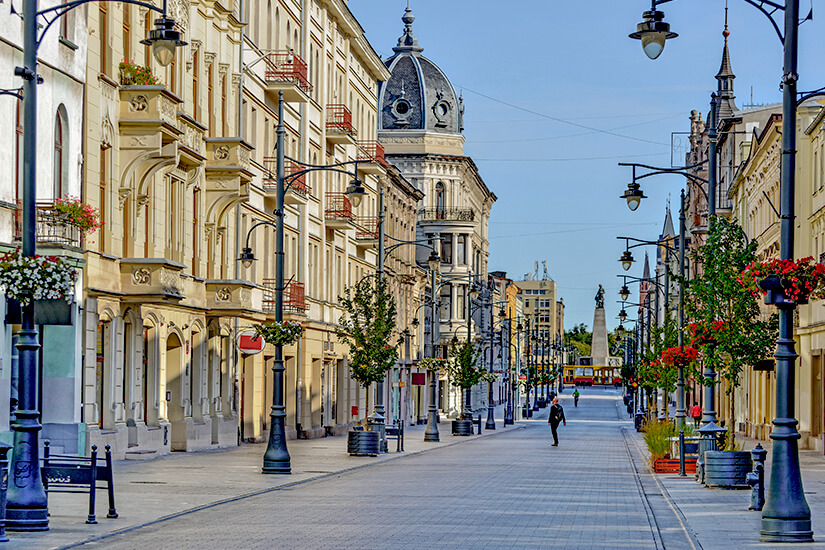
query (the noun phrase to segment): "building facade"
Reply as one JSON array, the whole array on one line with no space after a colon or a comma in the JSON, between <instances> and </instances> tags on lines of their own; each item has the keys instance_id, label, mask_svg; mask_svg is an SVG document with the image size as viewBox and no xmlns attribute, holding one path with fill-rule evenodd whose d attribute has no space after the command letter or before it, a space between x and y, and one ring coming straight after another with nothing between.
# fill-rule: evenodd
<instances>
[{"instance_id":1,"label":"building facade","mask_svg":"<svg viewBox=\"0 0 825 550\"><path fill-rule=\"evenodd\" d=\"M83 250L84 244L98 237L96 232L85 236L75 225L61 218L54 206L56 199L82 199L83 145L87 42L87 22L81 9L69 12L44 35L38 51L38 74L43 80L38 84L37 111L36 225L35 229L37 253L44 256L58 256L74 265L78 274L74 302L69 306L74 315L61 321L68 324L41 324L41 320L35 319L41 338L42 383L38 387L43 437L51 440L56 448L68 453L82 452L85 447L85 431L78 405L81 394L82 367L80 307L86 274ZM22 80L14 74L14 67L23 65L23 23L21 18L9 16L0 21L0 69L13 86L20 86L20 97L5 95L0 103L1 130L7 144L0 153L0 255L21 246L23 226L22 220L24 143L24 134L32 130L24 127ZM11 441L9 422L17 403L17 332L20 328L20 308L2 299L0 303L0 319L4 344L0 350L0 398L12 406L0 408L0 430L5 441ZM56 2L43 2L40 9L51 7Z\"/></svg>"},{"instance_id":2,"label":"building facade","mask_svg":"<svg viewBox=\"0 0 825 550\"><path fill-rule=\"evenodd\" d=\"M409 7L402 18L405 27L392 56L384 61L390 76L380 88L378 99L378 138L385 148L386 158L425 196L419 204L417 238L423 241L438 240L441 265L438 293L439 309L437 355L443 356L453 337L462 340L468 337L468 326L472 326L471 339L481 339L480 317L482 308L469 299L471 288L486 284L489 251L488 230L490 210L496 198L483 181L474 162L463 151L463 103L446 76L437 65L421 54L423 50L412 32L413 16ZM441 408L454 413L461 409L459 390L441 379ZM472 408L486 408L487 392L473 390ZM418 260L423 265L430 251L421 247Z\"/></svg>"}]
</instances>

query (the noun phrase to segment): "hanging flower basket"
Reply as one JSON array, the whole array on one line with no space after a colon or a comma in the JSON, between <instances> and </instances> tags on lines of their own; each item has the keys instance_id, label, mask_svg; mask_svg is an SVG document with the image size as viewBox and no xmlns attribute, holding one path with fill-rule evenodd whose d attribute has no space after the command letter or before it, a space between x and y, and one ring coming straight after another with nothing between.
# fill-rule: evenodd
<instances>
[{"instance_id":1,"label":"hanging flower basket","mask_svg":"<svg viewBox=\"0 0 825 550\"><path fill-rule=\"evenodd\" d=\"M65 198L59 198L54 201L53 207L56 212L60 213L67 223L79 228L81 232L84 236L100 228L101 224L100 214L99 210L89 205L82 202L79 198L70 196Z\"/></svg>"},{"instance_id":2,"label":"hanging flower basket","mask_svg":"<svg viewBox=\"0 0 825 550\"><path fill-rule=\"evenodd\" d=\"M436 358L422 358L418 363L418 368L423 369L430 371L441 371L446 369L447 363L446 359Z\"/></svg>"},{"instance_id":3,"label":"hanging flower basket","mask_svg":"<svg viewBox=\"0 0 825 550\"><path fill-rule=\"evenodd\" d=\"M303 332L303 328L299 323L291 321L285 321L283 322L271 322L253 325L253 329L256 334L255 339L260 336L266 342L273 345L280 345L284 346L292 344L298 340Z\"/></svg>"},{"instance_id":4,"label":"hanging flower basket","mask_svg":"<svg viewBox=\"0 0 825 550\"><path fill-rule=\"evenodd\" d=\"M43 300L64 299L68 302L72 300L74 293L74 286L76 278L76 271L69 263L62 259L54 256L44 257L37 255L33 257L23 257L19 248L0 257L0 287L4 288L6 296L25 305L34 300Z\"/></svg>"},{"instance_id":5,"label":"hanging flower basket","mask_svg":"<svg viewBox=\"0 0 825 550\"><path fill-rule=\"evenodd\" d=\"M813 257L807 257L796 261L792 260L771 259L753 262L746 267L738 281L745 288L749 290L754 297L759 297L768 294L767 285L759 285L773 275L778 280L781 291L781 296L776 297L771 301L786 299L797 304L805 304L811 299L825 298L825 265L814 261Z\"/></svg>"},{"instance_id":6,"label":"hanging flower basket","mask_svg":"<svg viewBox=\"0 0 825 550\"><path fill-rule=\"evenodd\" d=\"M137 64L131 60L125 59L119 63L120 79L122 85L160 85L159 80L153 74L151 68Z\"/></svg>"},{"instance_id":7,"label":"hanging flower basket","mask_svg":"<svg viewBox=\"0 0 825 550\"><path fill-rule=\"evenodd\" d=\"M680 367L685 368L698 359L698 350L691 346L677 346L666 349L662 353L661 360L664 365L671 367Z\"/></svg>"}]
</instances>

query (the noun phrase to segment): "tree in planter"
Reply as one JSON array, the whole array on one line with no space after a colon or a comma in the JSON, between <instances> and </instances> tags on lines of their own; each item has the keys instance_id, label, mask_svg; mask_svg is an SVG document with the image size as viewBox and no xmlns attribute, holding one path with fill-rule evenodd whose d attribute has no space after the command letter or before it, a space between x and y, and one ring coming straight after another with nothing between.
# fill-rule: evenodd
<instances>
[{"instance_id":1,"label":"tree in planter","mask_svg":"<svg viewBox=\"0 0 825 550\"><path fill-rule=\"evenodd\" d=\"M462 419L467 420L470 416L470 388L487 378L488 373L477 364L480 355L470 341L464 341L463 343L453 342L450 349L450 359L447 363L446 370L451 384L462 389L463 403Z\"/></svg>"},{"instance_id":2,"label":"tree in planter","mask_svg":"<svg viewBox=\"0 0 825 550\"><path fill-rule=\"evenodd\" d=\"M344 312L340 319L336 333L340 340L349 346L351 377L366 389L371 383L383 381L387 372L397 361L400 338L393 341L393 336L396 326L397 307L392 297L387 291L387 280L365 276L352 287L347 287L343 296L338 299Z\"/></svg>"},{"instance_id":3,"label":"tree in planter","mask_svg":"<svg viewBox=\"0 0 825 550\"><path fill-rule=\"evenodd\" d=\"M671 316L670 311L666 308L664 314L664 321L662 326L651 326L651 350L652 359L658 361L658 368L657 387L663 391L665 397L663 400L665 417L669 419L669 395L676 391L676 385L678 378L678 369L676 364L666 360L665 351L677 345L678 337L678 329L675 322Z\"/></svg>"},{"instance_id":4,"label":"tree in planter","mask_svg":"<svg viewBox=\"0 0 825 550\"><path fill-rule=\"evenodd\" d=\"M682 280L685 290L685 313L691 320L695 346L699 349L702 361L712 365L725 381L729 404L728 441L730 446L734 446L735 391L739 384L744 366L753 364L771 354L774 349L778 331L778 319L776 314L766 315L761 312L757 300L748 289L739 282L743 271L755 260L756 240L746 243L744 232L734 221L712 216L706 241L692 254L694 265L699 266L699 273L690 280ZM712 388L713 380L705 378L696 361L693 376L707 387Z\"/></svg>"}]
</instances>

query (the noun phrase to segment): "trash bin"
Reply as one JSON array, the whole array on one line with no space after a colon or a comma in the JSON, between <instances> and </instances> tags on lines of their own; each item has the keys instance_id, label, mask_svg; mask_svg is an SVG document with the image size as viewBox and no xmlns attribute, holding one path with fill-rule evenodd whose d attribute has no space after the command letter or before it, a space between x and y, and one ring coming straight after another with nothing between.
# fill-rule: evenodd
<instances>
[{"instance_id":1,"label":"trash bin","mask_svg":"<svg viewBox=\"0 0 825 550\"><path fill-rule=\"evenodd\" d=\"M644 426L646 422L646 415L642 412L637 412L635 416L634 422L636 431L641 431Z\"/></svg>"}]
</instances>

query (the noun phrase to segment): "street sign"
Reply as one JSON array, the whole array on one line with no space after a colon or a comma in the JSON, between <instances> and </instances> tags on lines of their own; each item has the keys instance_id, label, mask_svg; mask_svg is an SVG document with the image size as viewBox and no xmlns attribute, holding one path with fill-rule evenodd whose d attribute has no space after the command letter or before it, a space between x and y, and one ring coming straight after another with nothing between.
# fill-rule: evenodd
<instances>
[{"instance_id":1,"label":"street sign","mask_svg":"<svg viewBox=\"0 0 825 550\"><path fill-rule=\"evenodd\" d=\"M527 376L525 375L519 375L519 380L521 381L525 381L527 380Z\"/></svg>"},{"instance_id":2,"label":"street sign","mask_svg":"<svg viewBox=\"0 0 825 550\"><path fill-rule=\"evenodd\" d=\"M405 383L403 382L394 382L392 385L392 387L397 388L401 388L405 387Z\"/></svg>"},{"instance_id":3,"label":"street sign","mask_svg":"<svg viewBox=\"0 0 825 550\"><path fill-rule=\"evenodd\" d=\"M424 373L412 373L411 375L412 379L411 381L412 385L425 385L426 381L426 374Z\"/></svg>"},{"instance_id":4,"label":"street sign","mask_svg":"<svg viewBox=\"0 0 825 550\"><path fill-rule=\"evenodd\" d=\"M262 352L266 344L262 337L256 335L255 331L250 330L240 333L238 340L238 349L245 355L254 355Z\"/></svg>"}]
</instances>

